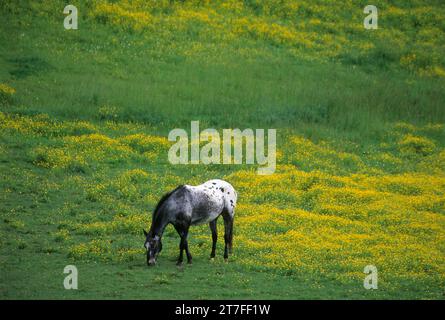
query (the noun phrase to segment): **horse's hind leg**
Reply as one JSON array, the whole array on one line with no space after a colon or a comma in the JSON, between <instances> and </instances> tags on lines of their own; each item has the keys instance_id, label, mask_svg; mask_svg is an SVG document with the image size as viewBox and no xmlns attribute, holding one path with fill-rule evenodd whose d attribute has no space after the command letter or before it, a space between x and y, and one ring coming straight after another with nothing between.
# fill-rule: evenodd
<instances>
[{"instance_id":1,"label":"horse's hind leg","mask_svg":"<svg viewBox=\"0 0 445 320\"><path fill-rule=\"evenodd\" d=\"M233 228L234 222L234 218L233 215L230 223L230 227L229 242L229 253L232 254L233 250Z\"/></svg>"},{"instance_id":2,"label":"horse's hind leg","mask_svg":"<svg viewBox=\"0 0 445 320\"><path fill-rule=\"evenodd\" d=\"M225 241L224 258L227 262L229 250L230 252L232 252L232 246L233 226L233 215L229 214L230 213L225 213L224 215L223 213L225 231L224 238Z\"/></svg>"},{"instance_id":3,"label":"horse's hind leg","mask_svg":"<svg viewBox=\"0 0 445 320\"><path fill-rule=\"evenodd\" d=\"M228 238L229 238L228 242L228 246L229 254L232 254L233 250L233 233L234 217L232 216L230 221L229 228L229 233Z\"/></svg>"},{"instance_id":4,"label":"horse's hind leg","mask_svg":"<svg viewBox=\"0 0 445 320\"><path fill-rule=\"evenodd\" d=\"M210 257L212 260L215 256L216 247L217 241L217 219L214 220L209 223L209 224L212 234L212 249Z\"/></svg>"}]
</instances>

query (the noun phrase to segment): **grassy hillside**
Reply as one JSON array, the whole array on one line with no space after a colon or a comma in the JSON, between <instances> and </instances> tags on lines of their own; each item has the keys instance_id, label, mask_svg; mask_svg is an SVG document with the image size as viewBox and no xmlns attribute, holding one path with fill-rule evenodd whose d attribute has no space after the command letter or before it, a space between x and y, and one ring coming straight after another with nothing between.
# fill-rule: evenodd
<instances>
[{"instance_id":1,"label":"grassy hillside","mask_svg":"<svg viewBox=\"0 0 445 320\"><path fill-rule=\"evenodd\" d=\"M445 6L439 1L375 1L379 11L379 30L363 29L365 1L232 1L84 1L73 3L79 10L79 29L68 31L63 28L65 2L3 1L0 5L0 208L0 297L5 298L293 298L412 298L443 299L445 275L445 111L445 57ZM208 226L192 227L189 241L195 264L179 269L174 265L179 239L171 226L164 236L164 248L156 268L145 267L142 228L148 228L151 212L162 194L180 184L197 184L211 178L223 178L232 183L240 194L235 223L234 254L226 265L222 260L222 222L216 262L208 262L211 240ZM277 172L269 176L258 176L254 165L171 165L168 161L168 132L177 127L189 130L191 120L199 120L202 128L277 128ZM63 267L69 263L79 267L79 291L63 289ZM379 271L379 290L364 290L365 265L376 265Z\"/></svg>"}]
</instances>

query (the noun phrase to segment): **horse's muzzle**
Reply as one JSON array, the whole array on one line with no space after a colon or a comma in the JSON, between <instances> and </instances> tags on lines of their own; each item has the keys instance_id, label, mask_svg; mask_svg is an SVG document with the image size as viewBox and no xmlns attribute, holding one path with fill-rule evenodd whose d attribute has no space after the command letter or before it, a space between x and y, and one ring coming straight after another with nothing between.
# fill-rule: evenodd
<instances>
[{"instance_id":1,"label":"horse's muzzle","mask_svg":"<svg viewBox=\"0 0 445 320\"><path fill-rule=\"evenodd\" d=\"M153 258L149 259L148 258L147 264L148 266L152 266L156 265L156 260Z\"/></svg>"}]
</instances>

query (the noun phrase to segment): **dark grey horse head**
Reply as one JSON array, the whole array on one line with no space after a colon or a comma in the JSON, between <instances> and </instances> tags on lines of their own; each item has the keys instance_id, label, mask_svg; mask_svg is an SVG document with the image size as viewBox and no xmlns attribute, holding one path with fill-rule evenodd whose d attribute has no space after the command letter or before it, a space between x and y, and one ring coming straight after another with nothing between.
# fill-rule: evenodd
<instances>
[{"instance_id":1,"label":"dark grey horse head","mask_svg":"<svg viewBox=\"0 0 445 320\"><path fill-rule=\"evenodd\" d=\"M162 248L162 244L161 239L158 235L152 236L151 232L147 233L144 229L143 231L146 238L144 245L147 251L147 262L148 266L152 266L156 264L156 260L159 253L161 252Z\"/></svg>"}]
</instances>

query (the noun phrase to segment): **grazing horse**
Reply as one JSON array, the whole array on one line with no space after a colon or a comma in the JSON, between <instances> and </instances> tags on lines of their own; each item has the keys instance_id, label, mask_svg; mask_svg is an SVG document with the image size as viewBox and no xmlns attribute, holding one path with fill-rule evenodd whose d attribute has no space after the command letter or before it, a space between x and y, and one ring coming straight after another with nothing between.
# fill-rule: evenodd
<instances>
[{"instance_id":1,"label":"grazing horse","mask_svg":"<svg viewBox=\"0 0 445 320\"><path fill-rule=\"evenodd\" d=\"M220 215L223 215L225 231L224 237L225 243L224 258L227 262L229 252L232 253L233 225L237 194L232 185L222 180L214 179L197 186L182 185L163 196L157 205L153 213L151 226L149 232L144 231L146 239L144 245L147 250L147 262L148 266L156 264L156 260L159 253L162 249L162 236L165 229L168 224L173 224L180 237L180 252L177 264L181 265L183 261L183 251L185 250L187 257L188 263L192 264L192 257L189 251L187 239L190 225L209 223L212 234L212 239L213 243L210 258L214 258L215 254L217 238L217 220Z\"/></svg>"}]
</instances>

